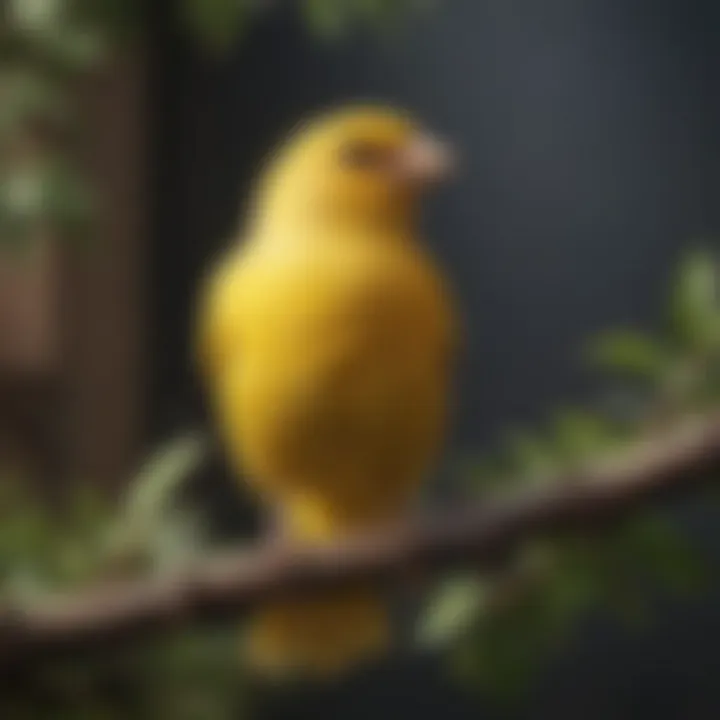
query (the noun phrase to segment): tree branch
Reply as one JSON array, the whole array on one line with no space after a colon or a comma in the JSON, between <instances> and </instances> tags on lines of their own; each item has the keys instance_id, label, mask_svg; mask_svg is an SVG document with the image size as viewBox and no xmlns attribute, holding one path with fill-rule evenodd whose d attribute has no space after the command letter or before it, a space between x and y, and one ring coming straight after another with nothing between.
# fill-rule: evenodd
<instances>
[{"instance_id":1,"label":"tree branch","mask_svg":"<svg viewBox=\"0 0 720 720\"><path fill-rule=\"evenodd\" d=\"M585 471L561 477L541 488L488 502L479 507L457 511L444 517L401 524L348 540L335 546L300 549L265 546L247 553L216 558L173 578L119 582L67 596L53 598L37 606L0 612L0 665L26 664L63 654L99 649L120 641L139 638L190 622L207 621L235 615L252 605L288 593L332 587L350 581L397 582L418 570L433 571L453 565L487 566L525 539L597 531L661 497L674 493L683 494L712 480L712 473L720 469L720 415L707 418L695 418L633 446L628 451Z\"/></svg>"}]
</instances>

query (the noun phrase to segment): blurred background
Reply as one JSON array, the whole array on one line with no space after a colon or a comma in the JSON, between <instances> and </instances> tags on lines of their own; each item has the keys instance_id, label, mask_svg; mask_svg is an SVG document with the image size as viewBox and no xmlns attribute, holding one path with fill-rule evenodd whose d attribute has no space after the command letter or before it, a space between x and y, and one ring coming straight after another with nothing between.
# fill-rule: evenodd
<instances>
[{"instance_id":1,"label":"blurred background","mask_svg":"<svg viewBox=\"0 0 720 720\"><path fill-rule=\"evenodd\" d=\"M498 442L510 424L542 424L551 408L592 395L595 381L582 368L579 351L587 338L612 326L662 330L668 286L685 251L698 240L716 248L720 222L720 98L718 94L720 7L710 0L638 0L628 3L576 0L449 0L420 11L400 7L369 28L360 21L340 33L343 20L328 8L304 12L297 3L270 2L241 16L240 2L154 3L88 2L64 51L54 14L72 2L25 0L7 4L3 23L4 103L0 224L7 241L0 244L0 447L6 472L48 505L59 505L78 479L116 498L153 448L187 428L206 427L206 413L190 360L189 324L199 278L215 252L234 235L254 175L267 151L307 113L361 98L406 107L458 147L464 172L427 210L426 234L457 289L469 333L460 381L462 392L443 476ZM241 712L223 715L206 705L193 717L328 718L376 717L671 719L703 720L720 715L719 589L713 584L699 599L655 602L655 624L639 635L606 617L591 617L565 646L544 662L510 708L447 677L441 657L408 652L336 687L254 695ZM207 515L240 536L249 517L220 463L193 478ZM716 515L696 506L679 508L688 534L717 562L720 545Z\"/></svg>"}]
</instances>

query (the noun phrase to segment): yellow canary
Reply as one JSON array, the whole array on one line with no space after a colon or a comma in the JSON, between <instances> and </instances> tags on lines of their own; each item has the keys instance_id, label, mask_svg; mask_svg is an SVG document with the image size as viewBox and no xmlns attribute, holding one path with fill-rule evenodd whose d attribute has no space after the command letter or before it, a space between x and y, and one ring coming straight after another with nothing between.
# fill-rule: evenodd
<instances>
[{"instance_id":1,"label":"yellow canary","mask_svg":"<svg viewBox=\"0 0 720 720\"><path fill-rule=\"evenodd\" d=\"M225 253L209 275L200 306L198 355L222 437L231 459L263 501L279 518L287 543L327 543L405 514L439 448L447 414L449 382L456 335L455 309L439 272L417 238L417 213L426 187L443 177L450 166L449 150L404 114L380 107L364 106L334 110L303 125L271 157L258 185L251 214L237 244ZM284 598L260 609L251 623L248 648L251 662L268 672L330 674L348 669L388 648L391 635L386 604L378 588L355 586L301 598Z\"/></svg>"}]
</instances>

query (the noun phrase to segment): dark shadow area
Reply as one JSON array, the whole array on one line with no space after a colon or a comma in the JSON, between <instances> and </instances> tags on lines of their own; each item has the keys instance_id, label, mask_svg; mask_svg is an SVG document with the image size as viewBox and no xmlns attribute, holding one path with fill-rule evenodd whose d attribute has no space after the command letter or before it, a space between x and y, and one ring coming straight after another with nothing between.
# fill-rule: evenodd
<instances>
[{"instance_id":1,"label":"dark shadow area","mask_svg":"<svg viewBox=\"0 0 720 720\"><path fill-rule=\"evenodd\" d=\"M507 422L536 422L562 401L584 397L591 387L579 364L579 347L595 331L616 325L657 326L670 272L688 241L720 234L720 97L718 93L720 6L708 0L644 0L612 4L600 0L494 1L448 3L385 45L366 37L327 47L309 38L291 15L271 16L223 63L204 60L179 35L164 33L157 40L155 75L157 166L151 348L152 376L149 412L155 437L204 418L200 393L191 369L188 324L199 274L215 249L232 236L251 181L265 152L307 111L357 98L384 99L408 108L459 145L465 170L458 183L435 202L427 217L427 235L457 288L469 327L456 429L448 453L449 462L489 446ZM491 708L450 685L433 659L391 661L336 689L258 699L265 718L509 718L605 720L703 720L720 716L716 646L720 640L718 593L701 603L658 608L658 625L639 636L599 622L541 678L518 712ZM719 535L699 510L687 514L700 541L717 548ZM219 504L227 509L233 494L224 480ZM238 516L226 509L224 522L232 527Z\"/></svg>"}]
</instances>

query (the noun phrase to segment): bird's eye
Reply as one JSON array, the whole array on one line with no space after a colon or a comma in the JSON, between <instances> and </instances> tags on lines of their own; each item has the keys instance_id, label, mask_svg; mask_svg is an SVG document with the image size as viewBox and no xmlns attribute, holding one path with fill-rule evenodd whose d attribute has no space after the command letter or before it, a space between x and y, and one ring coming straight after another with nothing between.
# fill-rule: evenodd
<instances>
[{"instance_id":1,"label":"bird's eye","mask_svg":"<svg viewBox=\"0 0 720 720\"><path fill-rule=\"evenodd\" d=\"M386 160L386 152L384 148L372 143L361 141L354 141L344 144L340 149L339 154L341 163L347 167L368 169L378 167Z\"/></svg>"}]
</instances>

